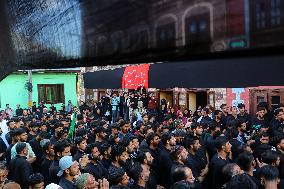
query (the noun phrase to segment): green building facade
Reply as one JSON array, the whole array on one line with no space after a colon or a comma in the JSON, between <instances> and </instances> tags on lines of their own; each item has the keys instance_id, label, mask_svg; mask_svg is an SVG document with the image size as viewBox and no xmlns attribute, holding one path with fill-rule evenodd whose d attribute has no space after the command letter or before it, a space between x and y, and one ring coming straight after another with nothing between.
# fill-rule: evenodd
<instances>
[{"instance_id":1,"label":"green building facade","mask_svg":"<svg viewBox=\"0 0 284 189\"><path fill-rule=\"evenodd\" d=\"M43 101L48 108L52 102L56 107L58 111L63 104L67 104L70 99L73 105L77 105L77 97L76 93L77 87L77 71L71 71L66 72L62 71L58 72L54 71L33 71L32 76L32 101L35 101L38 105L38 102ZM17 72L9 75L4 79L0 83L0 109L5 109L6 104L10 104L10 107L14 110L16 109L16 105L20 104L22 108L28 108L28 90L26 84L28 81L28 76L27 72Z\"/></svg>"}]
</instances>

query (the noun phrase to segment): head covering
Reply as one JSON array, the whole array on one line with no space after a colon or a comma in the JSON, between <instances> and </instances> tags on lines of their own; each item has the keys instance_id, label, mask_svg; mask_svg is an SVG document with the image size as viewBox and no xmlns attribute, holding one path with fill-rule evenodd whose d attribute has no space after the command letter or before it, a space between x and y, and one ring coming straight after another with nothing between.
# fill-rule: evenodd
<instances>
[{"instance_id":1,"label":"head covering","mask_svg":"<svg viewBox=\"0 0 284 189\"><path fill-rule=\"evenodd\" d=\"M86 184L88 180L88 178L90 174L88 173L83 173L85 174L81 174L76 180L76 183L75 184L77 189L83 189Z\"/></svg>"},{"instance_id":2,"label":"head covering","mask_svg":"<svg viewBox=\"0 0 284 189\"><path fill-rule=\"evenodd\" d=\"M74 162L73 161L72 156L65 156L61 158L59 162L60 171L58 172L57 176L60 176L58 177L62 176L62 175L64 171L72 166Z\"/></svg>"},{"instance_id":3,"label":"head covering","mask_svg":"<svg viewBox=\"0 0 284 189\"><path fill-rule=\"evenodd\" d=\"M59 185L52 183L48 185L44 188L47 189L58 189L61 187Z\"/></svg>"}]
</instances>

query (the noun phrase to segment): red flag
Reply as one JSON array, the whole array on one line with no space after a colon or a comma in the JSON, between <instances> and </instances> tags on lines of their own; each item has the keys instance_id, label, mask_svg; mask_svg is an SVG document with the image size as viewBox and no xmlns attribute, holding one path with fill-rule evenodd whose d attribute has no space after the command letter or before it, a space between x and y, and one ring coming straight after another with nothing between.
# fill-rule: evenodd
<instances>
[{"instance_id":1,"label":"red flag","mask_svg":"<svg viewBox=\"0 0 284 189\"><path fill-rule=\"evenodd\" d=\"M148 76L150 64L142 64L141 65L135 66L129 66L125 68L122 80L122 88L135 89L136 89L140 86L145 86L143 87L148 88Z\"/></svg>"}]
</instances>

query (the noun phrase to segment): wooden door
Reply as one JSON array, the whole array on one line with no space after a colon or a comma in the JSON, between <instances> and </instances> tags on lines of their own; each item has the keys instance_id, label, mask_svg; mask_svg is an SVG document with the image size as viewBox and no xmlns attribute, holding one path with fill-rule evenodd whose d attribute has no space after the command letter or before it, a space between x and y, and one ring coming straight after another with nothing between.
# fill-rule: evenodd
<instances>
[{"instance_id":1,"label":"wooden door","mask_svg":"<svg viewBox=\"0 0 284 189\"><path fill-rule=\"evenodd\" d=\"M261 102L268 102L268 90L261 90L255 89L251 89L250 92L250 111L251 115L255 115L255 114L257 111L257 105Z\"/></svg>"},{"instance_id":2,"label":"wooden door","mask_svg":"<svg viewBox=\"0 0 284 189\"><path fill-rule=\"evenodd\" d=\"M190 50L192 52L208 52L210 49L211 38L210 35L210 16L209 12L207 12L202 14L190 16L186 19L185 34L186 32L186 44Z\"/></svg>"}]
</instances>

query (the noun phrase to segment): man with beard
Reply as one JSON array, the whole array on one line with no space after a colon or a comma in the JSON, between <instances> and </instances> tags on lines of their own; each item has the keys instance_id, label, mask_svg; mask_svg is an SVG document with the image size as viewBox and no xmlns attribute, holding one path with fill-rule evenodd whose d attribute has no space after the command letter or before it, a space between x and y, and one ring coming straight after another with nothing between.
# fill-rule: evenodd
<instances>
[{"instance_id":1,"label":"man with beard","mask_svg":"<svg viewBox=\"0 0 284 189\"><path fill-rule=\"evenodd\" d=\"M118 136L121 140L122 141L125 136L126 138L129 133L131 126L130 127L130 122L128 121L122 121L120 124L121 131L119 132Z\"/></svg>"},{"instance_id":2,"label":"man with beard","mask_svg":"<svg viewBox=\"0 0 284 189\"><path fill-rule=\"evenodd\" d=\"M16 144L19 142L26 142L27 140L27 134L25 130L26 129L20 128L18 129L16 129L16 137L17 143L12 147L11 152L11 158L13 158L17 155L16 148ZM36 156L32 149L32 148L29 143L26 143L28 148L27 160L29 163L33 163L36 159Z\"/></svg>"},{"instance_id":3,"label":"man with beard","mask_svg":"<svg viewBox=\"0 0 284 189\"><path fill-rule=\"evenodd\" d=\"M123 168L119 168L117 169L113 169L109 174L109 181L111 185L111 189L129 189L128 185L129 183L129 177L126 172L125 172Z\"/></svg>"},{"instance_id":4,"label":"man with beard","mask_svg":"<svg viewBox=\"0 0 284 189\"><path fill-rule=\"evenodd\" d=\"M178 166L185 165L186 162L188 157L188 151L182 146L176 146L174 150L171 152L172 160L173 158L173 163L171 169L171 175Z\"/></svg>"},{"instance_id":5,"label":"man with beard","mask_svg":"<svg viewBox=\"0 0 284 189\"><path fill-rule=\"evenodd\" d=\"M41 144L44 156L43 155L43 160L41 164L41 172L44 177L45 183L46 186L52 182L50 178L49 171L47 171L49 168L51 164L54 159L55 154L54 151L54 145L50 143L51 142L47 139L46 139L42 141L41 140Z\"/></svg>"},{"instance_id":6,"label":"man with beard","mask_svg":"<svg viewBox=\"0 0 284 189\"><path fill-rule=\"evenodd\" d=\"M96 179L102 179L107 177L107 171L106 169L101 162L102 161L99 161L100 152L99 150L100 146L97 144L90 144L87 149L88 153L90 153L89 158L90 161L84 169L84 173L85 172L92 174Z\"/></svg>"},{"instance_id":7,"label":"man with beard","mask_svg":"<svg viewBox=\"0 0 284 189\"><path fill-rule=\"evenodd\" d=\"M42 140L46 138L47 134L47 132L40 132L36 137L29 142L29 143L33 150L37 158L36 159L34 163L32 164L34 172L40 172L41 168L42 159L43 155L43 151L41 146L40 143Z\"/></svg>"},{"instance_id":8,"label":"man with beard","mask_svg":"<svg viewBox=\"0 0 284 189\"><path fill-rule=\"evenodd\" d=\"M243 121L245 120L239 120L237 124L238 134L237 139L241 144L245 144L247 143L246 134L245 136L246 128L246 122Z\"/></svg>"},{"instance_id":9,"label":"man with beard","mask_svg":"<svg viewBox=\"0 0 284 189\"><path fill-rule=\"evenodd\" d=\"M245 122L247 126L248 130L250 130L251 122L251 118L249 114L247 112L245 108L245 104L239 103L241 104L238 104L239 115L238 113L237 118L243 122Z\"/></svg>"},{"instance_id":10,"label":"man with beard","mask_svg":"<svg viewBox=\"0 0 284 189\"><path fill-rule=\"evenodd\" d=\"M217 150L217 152L213 157L210 163L209 168L209 178L211 182L210 183L210 188L215 189L216 189L222 186L225 182L224 178L222 176L222 169L226 164L231 163L229 156L231 153L231 145L228 140L225 136L221 136L217 138L216 137L215 143Z\"/></svg>"},{"instance_id":11,"label":"man with beard","mask_svg":"<svg viewBox=\"0 0 284 189\"><path fill-rule=\"evenodd\" d=\"M58 122L57 121L54 125L54 135L50 138L50 142L53 144L61 139L58 134L63 130L64 125L62 123Z\"/></svg>"},{"instance_id":12,"label":"man with beard","mask_svg":"<svg viewBox=\"0 0 284 189\"><path fill-rule=\"evenodd\" d=\"M100 180L96 180L93 175L92 175L88 173L83 173L85 174L81 174L76 180L76 189L105 189L109 189L109 181L108 183L107 179Z\"/></svg>"},{"instance_id":13,"label":"man with beard","mask_svg":"<svg viewBox=\"0 0 284 189\"><path fill-rule=\"evenodd\" d=\"M139 147L139 142L137 137L132 135L133 136L125 137L124 138L122 142L121 142L126 148L127 152L129 156L129 158L125 163L124 167L127 173L130 173L127 171L129 171L134 163L135 158L136 159L138 147Z\"/></svg>"},{"instance_id":14,"label":"man with beard","mask_svg":"<svg viewBox=\"0 0 284 189\"><path fill-rule=\"evenodd\" d=\"M171 173L171 169L173 162L170 154L171 152L174 148L176 144L176 140L174 136L170 133L164 133L163 135L162 133L161 140L163 145L161 150L159 154L159 174L160 178L159 183L163 186L167 188L169 188L171 185L171 179L170 175Z\"/></svg>"},{"instance_id":15,"label":"man with beard","mask_svg":"<svg viewBox=\"0 0 284 189\"><path fill-rule=\"evenodd\" d=\"M265 128L268 126L265 123L264 114L265 116L265 108L263 107L258 107L257 109L256 118L255 116L252 120L251 126L252 124L252 129L257 130L257 131L263 128Z\"/></svg>"},{"instance_id":16,"label":"man with beard","mask_svg":"<svg viewBox=\"0 0 284 189\"><path fill-rule=\"evenodd\" d=\"M222 124L226 126L228 117L229 116L228 109L227 105L226 104L222 104L220 107L220 108L222 112L222 116L221 120Z\"/></svg>"},{"instance_id":17,"label":"man with beard","mask_svg":"<svg viewBox=\"0 0 284 189\"><path fill-rule=\"evenodd\" d=\"M218 126L221 130L222 132L224 130L226 125L223 125L222 120L222 111L218 110L215 110L214 112L215 118L213 122L217 125L217 128Z\"/></svg>"},{"instance_id":18,"label":"man with beard","mask_svg":"<svg viewBox=\"0 0 284 189\"><path fill-rule=\"evenodd\" d=\"M111 156L112 162L108 170L108 173L112 173L115 169L116 170L120 168L123 168L125 171L125 167L124 167L127 160L128 158L129 160L129 156L127 152L125 147L123 145L119 144L115 145L114 145L111 150Z\"/></svg>"},{"instance_id":19,"label":"man with beard","mask_svg":"<svg viewBox=\"0 0 284 189\"><path fill-rule=\"evenodd\" d=\"M280 133L280 135L283 131L282 130L280 131L277 129L283 129L284 114L283 110L279 108L274 111L274 119L270 122L269 131L271 137L275 136Z\"/></svg>"},{"instance_id":20,"label":"man with beard","mask_svg":"<svg viewBox=\"0 0 284 189\"><path fill-rule=\"evenodd\" d=\"M101 144L105 143L106 138L107 136L107 132L106 134L107 130L102 126L97 126L99 127L95 128L95 135L96 133L95 143L100 144L98 145L103 145Z\"/></svg>"},{"instance_id":21,"label":"man with beard","mask_svg":"<svg viewBox=\"0 0 284 189\"><path fill-rule=\"evenodd\" d=\"M39 125L35 122L31 122L29 128L30 128L30 132L28 134L28 139L27 140L28 142L35 138L37 136L38 132Z\"/></svg>"},{"instance_id":22,"label":"man with beard","mask_svg":"<svg viewBox=\"0 0 284 189\"><path fill-rule=\"evenodd\" d=\"M28 179L29 177L32 173L32 169L30 165L26 159L26 157L28 154L28 150L27 143L23 142L18 142L15 147L17 154L11 161L9 165L9 172L11 180L12 180L18 183L24 188L28 188Z\"/></svg>"},{"instance_id":23,"label":"man with beard","mask_svg":"<svg viewBox=\"0 0 284 189\"><path fill-rule=\"evenodd\" d=\"M77 147L77 151L75 155L74 156L74 160L79 161L80 157L81 159L82 157L85 153L85 152L87 145L87 140L82 137L76 137L75 139L75 143Z\"/></svg>"},{"instance_id":24,"label":"man with beard","mask_svg":"<svg viewBox=\"0 0 284 189\"><path fill-rule=\"evenodd\" d=\"M204 157L199 154L201 153L198 153L201 147L201 145L198 138L196 137L187 137L185 140L185 146L189 152L188 158L185 164L191 169L194 177L198 179L199 182L203 182L208 172L208 166L206 156Z\"/></svg>"},{"instance_id":25,"label":"man with beard","mask_svg":"<svg viewBox=\"0 0 284 189\"><path fill-rule=\"evenodd\" d=\"M131 177L134 181L134 186L130 188L133 189L146 189L146 183L148 182L150 174L150 169L145 166L143 166L139 163L137 163L131 168L130 173Z\"/></svg>"},{"instance_id":26,"label":"man with beard","mask_svg":"<svg viewBox=\"0 0 284 189\"><path fill-rule=\"evenodd\" d=\"M57 177L57 174L60 168L59 167L59 161L62 157L66 156L70 156L71 154L70 149L71 151L71 147L69 142L65 140L63 141L59 141L54 144L54 149L55 157L53 161L50 166L49 171L50 178L52 181L53 182L57 184L59 183L59 177Z\"/></svg>"},{"instance_id":27,"label":"man with beard","mask_svg":"<svg viewBox=\"0 0 284 189\"><path fill-rule=\"evenodd\" d=\"M79 163L77 161L73 161L72 156L65 156L61 158L59 162L60 171L58 172L57 176L61 177L59 184L63 189L73 189L77 188L75 186L74 180L80 173L79 167Z\"/></svg>"},{"instance_id":28,"label":"man with beard","mask_svg":"<svg viewBox=\"0 0 284 189\"><path fill-rule=\"evenodd\" d=\"M187 182L191 187L189 188L193 188L192 187L194 183L195 179L192 173L191 169L183 165L180 165L178 166L173 170L172 175L172 179L174 183L181 182L179 181Z\"/></svg>"},{"instance_id":29,"label":"man with beard","mask_svg":"<svg viewBox=\"0 0 284 189\"><path fill-rule=\"evenodd\" d=\"M148 151L152 157L153 159L153 160L150 166L152 170L151 173L153 173L155 177L155 181L154 185L156 185L158 177L159 169L159 153L158 146L160 142L160 138L156 133L152 132L150 132L146 137L146 146L142 148L141 145L139 149L141 151Z\"/></svg>"},{"instance_id":30,"label":"man with beard","mask_svg":"<svg viewBox=\"0 0 284 189\"><path fill-rule=\"evenodd\" d=\"M107 143L102 144L99 149L100 151L101 156L102 154L101 162L106 169L108 170L109 167L111 163L111 158L110 160L111 152L111 146L110 144L106 142Z\"/></svg>"},{"instance_id":31,"label":"man with beard","mask_svg":"<svg viewBox=\"0 0 284 189\"><path fill-rule=\"evenodd\" d=\"M165 120L163 125L170 129L174 129L174 123L173 118L169 115L165 117Z\"/></svg>"},{"instance_id":32,"label":"man with beard","mask_svg":"<svg viewBox=\"0 0 284 189\"><path fill-rule=\"evenodd\" d=\"M150 173L148 182L146 184L147 188L157 188L157 173L155 172L154 171L152 167L153 159L154 159L149 151L139 151L137 155L136 161L141 164L142 167L145 167L150 170Z\"/></svg>"},{"instance_id":33,"label":"man with beard","mask_svg":"<svg viewBox=\"0 0 284 189\"><path fill-rule=\"evenodd\" d=\"M14 130L15 128L15 124L14 120L9 120L7 123L8 128L9 132L5 134L5 138L10 145L12 141L12 140L10 136L10 131Z\"/></svg>"},{"instance_id":34,"label":"man with beard","mask_svg":"<svg viewBox=\"0 0 284 189\"><path fill-rule=\"evenodd\" d=\"M202 125L209 125L212 121L212 120L209 115L210 114L210 110L207 108L203 108L202 111L202 116L203 117L199 118L198 122Z\"/></svg>"}]
</instances>

